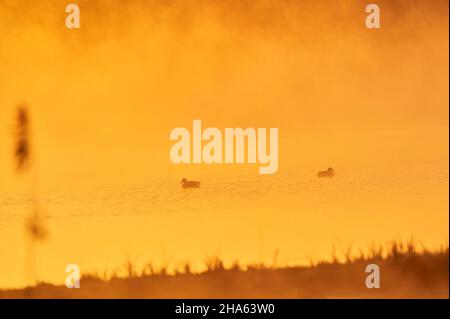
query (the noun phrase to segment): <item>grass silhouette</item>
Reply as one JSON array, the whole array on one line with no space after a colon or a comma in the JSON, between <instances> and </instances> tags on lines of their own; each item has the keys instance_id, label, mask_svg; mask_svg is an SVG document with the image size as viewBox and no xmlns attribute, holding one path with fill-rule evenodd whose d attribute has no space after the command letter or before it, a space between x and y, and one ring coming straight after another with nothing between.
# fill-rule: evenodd
<instances>
[{"instance_id":1,"label":"grass silhouette","mask_svg":"<svg viewBox=\"0 0 450 319\"><path fill-rule=\"evenodd\" d=\"M68 289L64 286L57 286L43 283L24 289L0 291L0 298L19 298L25 296L27 291L33 291L32 298L448 298L448 273L449 251L448 245L443 245L440 249L432 251L411 241L394 240L383 245L372 245L366 250L359 250L359 254L352 254L350 248L338 255L332 256L331 261L315 261L309 266L281 267L261 263L246 265L235 262L227 266L218 256L209 256L204 261L205 271L195 273L189 263L182 264L169 273L169 264L158 267L148 263L141 270L128 258L122 268L109 273L88 273L82 276L80 289ZM365 283L366 274L365 269L368 264L377 264L380 269L381 285L380 289L367 289Z\"/></svg>"}]
</instances>

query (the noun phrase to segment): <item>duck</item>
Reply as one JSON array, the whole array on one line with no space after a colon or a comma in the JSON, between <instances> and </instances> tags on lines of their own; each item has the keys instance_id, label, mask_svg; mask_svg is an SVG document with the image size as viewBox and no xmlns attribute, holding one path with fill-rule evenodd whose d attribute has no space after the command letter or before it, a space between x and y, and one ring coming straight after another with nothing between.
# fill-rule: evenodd
<instances>
[{"instance_id":1,"label":"duck","mask_svg":"<svg viewBox=\"0 0 450 319\"><path fill-rule=\"evenodd\" d=\"M333 168L329 167L326 171L319 171L317 175L319 177L333 177L335 174L335 172Z\"/></svg>"},{"instance_id":2,"label":"duck","mask_svg":"<svg viewBox=\"0 0 450 319\"><path fill-rule=\"evenodd\" d=\"M183 188L199 188L200 186L200 182L198 181L189 181L185 178L183 178L180 184L181 184Z\"/></svg>"}]
</instances>

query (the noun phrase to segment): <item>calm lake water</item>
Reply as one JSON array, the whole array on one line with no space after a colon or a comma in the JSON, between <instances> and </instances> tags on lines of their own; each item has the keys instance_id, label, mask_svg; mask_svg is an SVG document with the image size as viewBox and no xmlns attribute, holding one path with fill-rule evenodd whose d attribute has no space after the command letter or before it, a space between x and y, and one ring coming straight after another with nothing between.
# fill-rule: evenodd
<instances>
[{"instance_id":1,"label":"calm lake water","mask_svg":"<svg viewBox=\"0 0 450 319\"><path fill-rule=\"evenodd\" d=\"M148 184L118 187L92 187L84 189L42 191L39 202L45 215L45 225L51 237L37 246L35 272L40 280L62 283L65 277L65 264L77 263L84 272L109 272L120 269L128 258L139 268L148 263L176 268L188 261L194 269L201 270L207 256L220 256L228 265L236 260L243 264L263 262L269 264L286 265L307 264L309 259L329 259L334 246L338 254L352 246L355 252L373 243L382 243L396 238L407 239L413 237L425 245L434 248L446 243L448 236L448 172L430 164L413 173L388 168L353 171L349 168L337 168L337 177L330 179L316 177L313 170L282 171L270 176L251 174L196 176L203 183L200 189L182 189L176 176L157 179ZM25 239L24 218L29 210L26 194L17 195L9 194L0 200L0 253L2 257L0 283L2 287L21 286L25 281L25 265L31 248Z\"/></svg>"}]
</instances>

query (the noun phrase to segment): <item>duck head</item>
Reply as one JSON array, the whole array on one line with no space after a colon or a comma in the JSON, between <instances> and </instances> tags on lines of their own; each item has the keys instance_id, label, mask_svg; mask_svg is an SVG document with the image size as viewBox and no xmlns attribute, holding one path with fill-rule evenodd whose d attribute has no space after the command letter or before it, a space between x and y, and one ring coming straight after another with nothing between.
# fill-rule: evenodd
<instances>
[{"instance_id":1,"label":"duck head","mask_svg":"<svg viewBox=\"0 0 450 319\"><path fill-rule=\"evenodd\" d=\"M187 179L185 178L183 178L180 183L181 184L183 184L187 182Z\"/></svg>"}]
</instances>

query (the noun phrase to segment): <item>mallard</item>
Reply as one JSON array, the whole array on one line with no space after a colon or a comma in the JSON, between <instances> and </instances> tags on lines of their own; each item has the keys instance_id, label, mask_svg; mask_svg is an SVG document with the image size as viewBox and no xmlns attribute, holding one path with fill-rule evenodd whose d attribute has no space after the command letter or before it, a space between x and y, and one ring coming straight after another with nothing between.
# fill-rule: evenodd
<instances>
[{"instance_id":1,"label":"mallard","mask_svg":"<svg viewBox=\"0 0 450 319\"><path fill-rule=\"evenodd\" d=\"M200 186L200 182L198 181L189 181L185 178L184 177L181 181L182 187L185 188L199 188Z\"/></svg>"},{"instance_id":2,"label":"mallard","mask_svg":"<svg viewBox=\"0 0 450 319\"><path fill-rule=\"evenodd\" d=\"M335 174L335 172L333 168L329 167L326 171L319 171L317 175L319 177L333 177Z\"/></svg>"}]
</instances>

